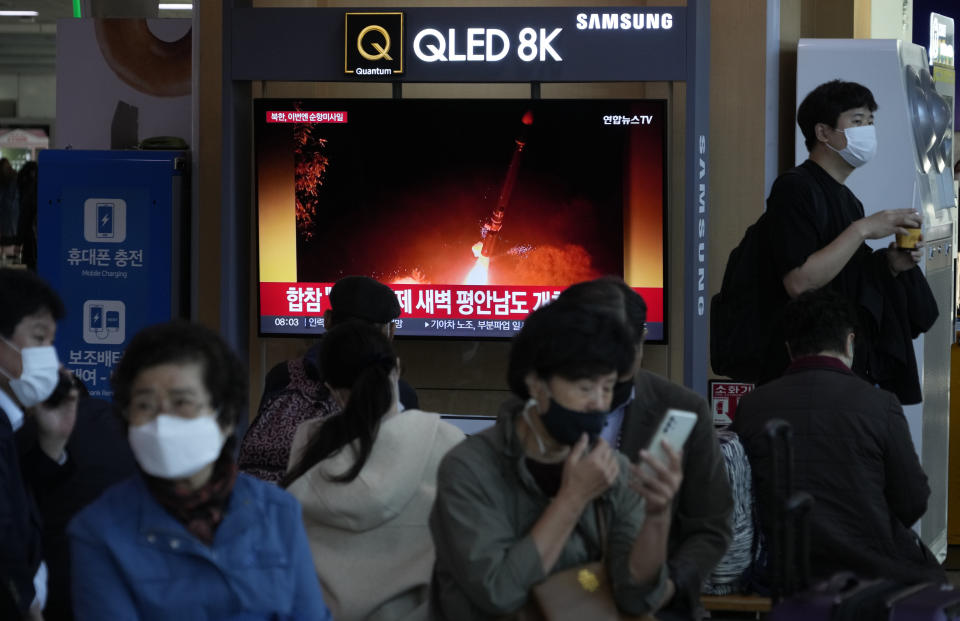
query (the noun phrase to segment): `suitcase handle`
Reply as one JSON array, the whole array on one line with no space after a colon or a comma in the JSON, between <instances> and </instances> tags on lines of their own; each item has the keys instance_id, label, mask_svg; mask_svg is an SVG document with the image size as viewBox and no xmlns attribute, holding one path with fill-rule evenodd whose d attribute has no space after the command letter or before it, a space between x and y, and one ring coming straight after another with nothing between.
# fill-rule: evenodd
<instances>
[{"instance_id":1,"label":"suitcase handle","mask_svg":"<svg viewBox=\"0 0 960 621\"><path fill-rule=\"evenodd\" d=\"M809 538L808 517L813 501L809 494L793 492L793 472L792 429L789 423L781 419L772 419L765 424L763 432L769 444L771 471L770 488L768 492L769 512L773 520L769 548L771 587L772 600L776 602L798 590L805 587L809 578ZM799 566L799 578L794 570Z\"/></svg>"},{"instance_id":2,"label":"suitcase handle","mask_svg":"<svg viewBox=\"0 0 960 621\"><path fill-rule=\"evenodd\" d=\"M810 538L809 515L814 503L813 497L805 492L795 492L789 496L783 507L783 523L784 529L782 542L782 562L778 573L782 581L781 587L785 595L788 596L807 587L810 579Z\"/></svg>"},{"instance_id":3,"label":"suitcase handle","mask_svg":"<svg viewBox=\"0 0 960 621\"><path fill-rule=\"evenodd\" d=\"M774 488L774 501L781 506L793 492L793 477L792 428L789 423L781 419L772 419L764 426L764 433L768 439L770 449L772 469L772 480ZM782 450L782 458L784 465L783 480L783 494L777 494L777 487L780 482L779 464L780 460L778 454Z\"/></svg>"}]
</instances>

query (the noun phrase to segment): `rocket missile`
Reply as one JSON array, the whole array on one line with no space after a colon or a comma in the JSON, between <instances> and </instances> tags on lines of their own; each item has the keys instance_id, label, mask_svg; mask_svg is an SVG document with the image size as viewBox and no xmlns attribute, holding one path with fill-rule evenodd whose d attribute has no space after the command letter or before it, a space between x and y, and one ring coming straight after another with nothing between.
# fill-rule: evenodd
<instances>
[{"instance_id":1,"label":"rocket missile","mask_svg":"<svg viewBox=\"0 0 960 621\"><path fill-rule=\"evenodd\" d=\"M522 153L526 145L528 128L533 124L533 113L529 109L520 120L522 124L520 133L515 140L515 146L509 166L498 197L497 203L493 210L490 219L483 226L483 243L481 251L482 256L489 257L493 254L503 221L505 210L509 203L515 183Z\"/></svg>"}]
</instances>

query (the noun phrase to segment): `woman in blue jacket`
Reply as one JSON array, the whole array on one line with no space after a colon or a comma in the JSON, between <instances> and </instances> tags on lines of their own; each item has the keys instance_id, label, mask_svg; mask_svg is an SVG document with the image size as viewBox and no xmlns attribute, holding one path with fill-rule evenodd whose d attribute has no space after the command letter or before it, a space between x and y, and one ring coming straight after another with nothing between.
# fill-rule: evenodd
<instances>
[{"instance_id":1,"label":"woman in blue jacket","mask_svg":"<svg viewBox=\"0 0 960 621\"><path fill-rule=\"evenodd\" d=\"M114 401L128 426L128 438L141 473L111 488L72 520L68 532L71 542L74 607L77 620L163 619L180 621L216 619L330 619L315 573L297 502L284 490L237 472L234 456L236 420L246 412L247 380L243 365L216 334L201 326L182 321L148 327L132 339L113 375Z\"/></svg>"}]
</instances>

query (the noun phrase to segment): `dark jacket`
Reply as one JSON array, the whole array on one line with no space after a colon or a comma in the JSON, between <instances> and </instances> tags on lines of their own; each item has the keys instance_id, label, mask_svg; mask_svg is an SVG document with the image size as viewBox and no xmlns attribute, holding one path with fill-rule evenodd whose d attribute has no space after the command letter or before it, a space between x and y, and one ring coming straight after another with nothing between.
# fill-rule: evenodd
<instances>
[{"instance_id":1,"label":"dark jacket","mask_svg":"<svg viewBox=\"0 0 960 621\"><path fill-rule=\"evenodd\" d=\"M739 434L750 459L761 512L761 524L768 535L772 526L769 511L771 458L763 427L772 418L785 419L793 428L795 490L810 492L815 501L811 516L811 571L814 578L822 578L840 570L851 570L866 576L883 576L905 581L944 580L944 574L930 553L909 529L926 511L930 488L910 438L910 432L897 397L858 378L836 358L813 356L795 360L783 377L760 387L740 400L732 430Z\"/></svg>"},{"instance_id":2,"label":"dark jacket","mask_svg":"<svg viewBox=\"0 0 960 621\"><path fill-rule=\"evenodd\" d=\"M24 476L42 517L42 534L43 554L49 570L47 605L43 613L46 621L66 621L73 618L70 594L70 559L66 528L72 517L112 485L136 473L136 464L125 435L110 403L99 399L81 398L78 404L76 422L66 447L67 460L62 466L50 459L37 445L37 426L34 418L27 418L23 426L16 434Z\"/></svg>"},{"instance_id":3,"label":"dark jacket","mask_svg":"<svg viewBox=\"0 0 960 621\"><path fill-rule=\"evenodd\" d=\"M708 577L727 549L731 538L730 515L733 503L722 456L708 405L699 395L651 372L641 370L635 380L635 398L627 407L620 436L620 450L632 461L637 461L639 449L646 448L667 408L695 412L699 418L684 448L683 466L684 480L673 502L673 514L668 553L668 568L678 590L674 605L688 610L697 607L702 581Z\"/></svg>"},{"instance_id":4,"label":"dark jacket","mask_svg":"<svg viewBox=\"0 0 960 621\"><path fill-rule=\"evenodd\" d=\"M5 411L0 407L0 582L0 619L16 619L26 614L35 596L33 580L41 562L41 539L39 515L23 481L12 426Z\"/></svg>"},{"instance_id":5,"label":"dark jacket","mask_svg":"<svg viewBox=\"0 0 960 621\"><path fill-rule=\"evenodd\" d=\"M891 391L905 404L920 403L922 394L912 340L930 329L938 316L936 301L920 268L916 266L894 278L890 272L885 248L874 251L864 242L833 279L824 286L848 299L857 308L859 324L853 370L869 382ZM864 217L863 205L846 186L838 182L815 162L809 160L778 177L771 190L761 231L765 261L763 268L764 314L773 318L773 328L768 342L760 384L780 376L789 363L783 337L781 314L789 298L782 284L783 277L795 268L802 266L809 256L827 246L853 222Z\"/></svg>"}]
</instances>

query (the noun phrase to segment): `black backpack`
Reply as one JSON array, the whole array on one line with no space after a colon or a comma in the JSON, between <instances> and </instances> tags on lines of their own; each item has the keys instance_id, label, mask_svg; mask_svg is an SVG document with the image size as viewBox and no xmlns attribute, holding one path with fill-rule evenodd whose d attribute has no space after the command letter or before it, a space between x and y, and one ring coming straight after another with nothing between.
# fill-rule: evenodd
<instances>
[{"instance_id":1,"label":"black backpack","mask_svg":"<svg viewBox=\"0 0 960 621\"><path fill-rule=\"evenodd\" d=\"M764 355L770 336L772 321L768 313L761 312L761 288L762 270L761 232L766 212L755 223L748 227L741 242L730 253L725 269L720 291L712 297L710 312L710 348L711 364L715 373L740 381L755 382L759 376Z\"/></svg>"},{"instance_id":2,"label":"black backpack","mask_svg":"<svg viewBox=\"0 0 960 621\"><path fill-rule=\"evenodd\" d=\"M775 321L775 309L768 308L760 288L768 285L769 276L763 268L768 259L763 254L761 237L766 216L765 211L756 222L748 227L739 245L731 251L725 269L720 291L711 298L710 321L710 355L712 368L716 374L745 382L755 382L759 379ZM810 185L816 198L827 206L826 198L818 183L814 180ZM802 166L787 171L783 174L798 174L810 179L810 174ZM830 217L829 207L824 213L825 220L819 224L825 228Z\"/></svg>"}]
</instances>

